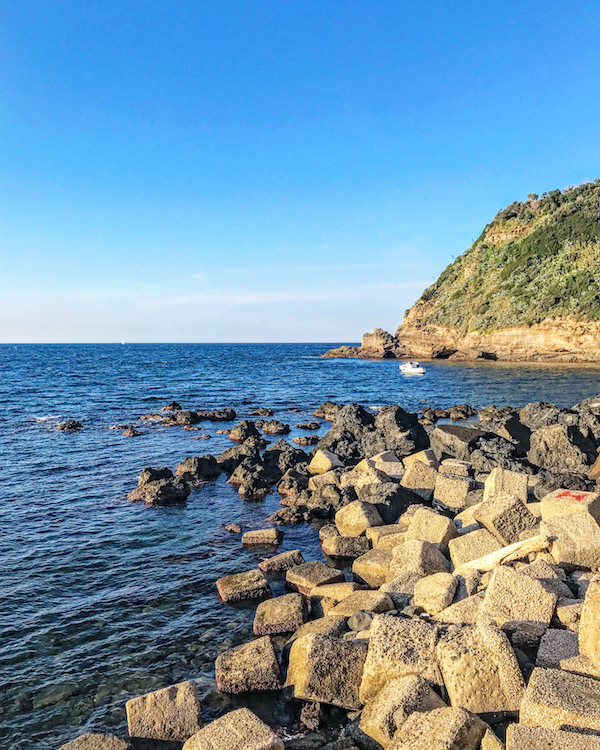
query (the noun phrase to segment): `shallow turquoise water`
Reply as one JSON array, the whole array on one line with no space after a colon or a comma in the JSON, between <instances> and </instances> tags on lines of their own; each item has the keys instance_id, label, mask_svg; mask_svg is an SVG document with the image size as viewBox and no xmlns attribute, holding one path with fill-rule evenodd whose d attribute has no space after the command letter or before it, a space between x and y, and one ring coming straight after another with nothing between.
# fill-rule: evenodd
<instances>
[{"instance_id":1,"label":"shallow turquoise water","mask_svg":"<svg viewBox=\"0 0 600 750\"><path fill-rule=\"evenodd\" d=\"M184 508L152 509L126 501L125 494L135 486L139 470L145 465L175 465L188 455L220 452L232 442L214 433L222 425L203 424L212 439L196 442L196 433L142 423L143 437L127 438L106 428L112 423L130 421L175 399L190 408L234 407L242 419L257 405L274 407L277 418L292 424L306 420L322 400L357 401L373 408L397 402L409 410L467 402L479 408L490 403L519 405L542 398L566 407L600 391L600 370L586 367L429 363L424 378L400 376L396 361L323 360L317 356L332 345L130 345L0 346L0 529L0 746L17 750L52 750L84 729L125 731L124 703L128 697L184 679L198 679L208 718L231 705L213 689L213 664L218 652L250 638L254 607L219 604L213 582L222 575L253 567L265 551L243 551L238 538L224 531L223 524L231 520L256 528L280 505L273 494L261 503L245 503L223 479L193 492ZM322 559L314 530L304 526L287 528L281 551L301 547L307 559ZM60 418L78 418L86 428L72 436L55 431ZM264 700L262 710L273 710Z\"/></svg>"}]
</instances>

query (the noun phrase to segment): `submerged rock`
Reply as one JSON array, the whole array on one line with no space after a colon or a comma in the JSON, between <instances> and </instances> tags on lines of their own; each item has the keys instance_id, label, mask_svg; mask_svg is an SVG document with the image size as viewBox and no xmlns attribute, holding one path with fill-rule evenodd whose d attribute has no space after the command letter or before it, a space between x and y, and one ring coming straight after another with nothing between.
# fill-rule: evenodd
<instances>
[{"instance_id":1,"label":"submerged rock","mask_svg":"<svg viewBox=\"0 0 600 750\"><path fill-rule=\"evenodd\" d=\"M71 433L76 432L83 429L83 424L75 420L66 420L59 423L56 428L58 431Z\"/></svg>"}]
</instances>

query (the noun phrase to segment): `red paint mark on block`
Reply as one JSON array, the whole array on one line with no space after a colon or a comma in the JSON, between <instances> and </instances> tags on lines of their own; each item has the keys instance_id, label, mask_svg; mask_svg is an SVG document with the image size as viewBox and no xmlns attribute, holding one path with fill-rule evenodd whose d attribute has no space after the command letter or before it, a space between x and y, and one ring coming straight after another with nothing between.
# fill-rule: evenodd
<instances>
[{"instance_id":1,"label":"red paint mark on block","mask_svg":"<svg viewBox=\"0 0 600 750\"><path fill-rule=\"evenodd\" d=\"M556 499L567 499L580 502L586 499L590 493L584 492L579 492L566 490L556 495Z\"/></svg>"}]
</instances>

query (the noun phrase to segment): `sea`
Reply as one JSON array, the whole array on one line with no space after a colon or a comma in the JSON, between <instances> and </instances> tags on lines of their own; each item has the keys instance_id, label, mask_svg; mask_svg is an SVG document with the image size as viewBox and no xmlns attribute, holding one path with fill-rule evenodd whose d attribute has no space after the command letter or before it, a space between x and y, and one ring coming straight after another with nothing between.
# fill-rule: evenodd
<instances>
[{"instance_id":1,"label":"sea","mask_svg":"<svg viewBox=\"0 0 600 750\"><path fill-rule=\"evenodd\" d=\"M269 695L240 700L219 694L214 683L214 660L220 652L251 639L254 606L221 604L214 589L217 577L251 568L274 552L265 549L243 550L239 536L228 533L223 524L236 521L246 529L263 527L267 517L280 507L276 493L259 502L245 502L223 478L193 490L185 507L152 508L126 500L143 466L175 466L187 456L219 453L233 444L216 430L230 425L203 423L199 432L138 421L141 414L159 411L172 399L193 410L232 406L243 420L258 406L273 407L277 419L293 425L311 418L315 407L324 401L358 402L373 410L396 403L411 411L466 402L477 408L487 405L519 405L543 399L566 407L600 392L600 369L588 366L430 362L424 376L401 375L396 361L322 359L320 354L341 342L325 344L220 344L2 345L0 349L0 748L14 750L53 750L84 731L108 731L126 736L125 700L186 679L197 681L206 721L240 705L249 705L273 724L286 722L286 704ZM305 525L286 527L281 551L301 548L306 560L323 559L315 529ZM55 426L64 419L81 420L85 429L73 434L60 433ZM125 437L110 425L133 422L143 432L139 437ZM283 582L275 581L274 594L284 593ZM288 438L304 433L294 426Z\"/></svg>"}]
</instances>

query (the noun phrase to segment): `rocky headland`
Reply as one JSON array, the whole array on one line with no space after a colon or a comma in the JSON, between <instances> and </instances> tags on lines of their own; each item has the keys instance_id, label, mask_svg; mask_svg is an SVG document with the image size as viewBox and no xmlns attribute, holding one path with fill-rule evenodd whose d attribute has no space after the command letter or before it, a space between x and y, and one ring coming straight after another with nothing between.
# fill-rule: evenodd
<instances>
[{"instance_id":1,"label":"rocky headland","mask_svg":"<svg viewBox=\"0 0 600 750\"><path fill-rule=\"evenodd\" d=\"M555 190L541 196L532 194L523 202L516 202L499 212L470 248L445 269L436 282L425 290L418 301L406 312L402 325L392 334L380 329L364 335L360 347L346 346L328 351L324 356L339 357L578 362L600 362L600 180L561 191Z\"/></svg>"},{"instance_id":2,"label":"rocky headland","mask_svg":"<svg viewBox=\"0 0 600 750\"><path fill-rule=\"evenodd\" d=\"M215 581L215 607L251 606L254 639L221 649L214 665L216 689L226 696L236 696L239 707L206 724L203 719L203 701L193 677L126 701L128 738L89 732L64 745L61 750L502 750L600 750L600 496L596 482L600 472L600 395L565 410L541 401L519 408L490 406L478 412L464 403L449 410L428 409L416 416L395 405L373 412L357 404L323 403L314 414L332 424L309 454L281 438L271 443L263 435L283 432L282 423L243 421L226 429L233 444L219 455L187 456L175 467L144 467L129 498L157 507L185 503L192 488L207 490L222 473L245 499L256 501L276 491L283 508L248 531L228 518L231 544L262 549L264 554L256 569L236 569ZM302 549L285 549L284 524L310 523L319 537L323 559L305 559ZM283 727L260 719L250 708L274 695L289 704L293 722ZM162 420L189 429L189 421L221 420L225 412L187 412L172 402ZM272 582L284 579L287 593L273 597Z\"/></svg>"}]
</instances>

